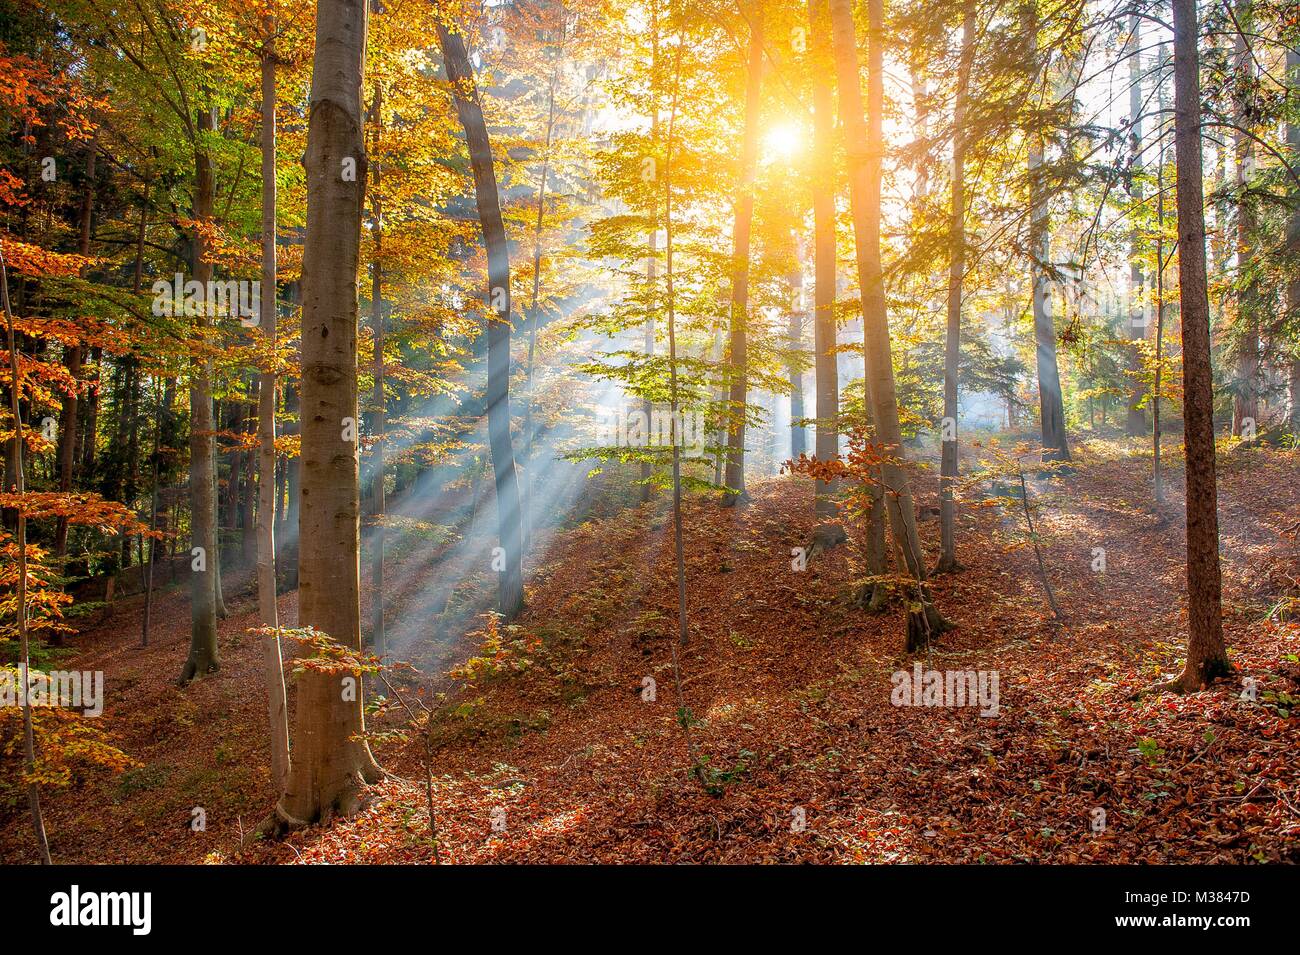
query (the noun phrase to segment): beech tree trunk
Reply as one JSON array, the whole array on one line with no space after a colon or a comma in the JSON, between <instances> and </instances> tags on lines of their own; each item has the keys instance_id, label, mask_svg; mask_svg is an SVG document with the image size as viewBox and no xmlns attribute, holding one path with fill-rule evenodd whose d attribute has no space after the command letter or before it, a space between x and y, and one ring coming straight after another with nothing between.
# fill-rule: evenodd
<instances>
[{"instance_id":1,"label":"beech tree trunk","mask_svg":"<svg viewBox=\"0 0 1300 955\"><path fill-rule=\"evenodd\" d=\"M301 493L299 564L299 625L315 627L344 647L360 651L360 553L357 354L360 235L366 176L362 97L368 6L363 0L319 0L305 168L307 175L306 234L302 274ZM299 677L292 761L287 786L276 809L281 823L292 828L355 812L367 784L382 776L364 740L362 676L308 670Z\"/></svg>"},{"instance_id":2,"label":"beech tree trunk","mask_svg":"<svg viewBox=\"0 0 1300 955\"><path fill-rule=\"evenodd\" d=\"M190 579L191 603L191 646L180 679L182 683L216 672L220 666L217 642L218 565L215 442L210 360L204 354L194 361L190 391L190 521L192 556ZM214 196L213 165L205 144L198 142L195 155L194 219L206 224L212 217ZM192 238L192 277L205 288L212 275L212 264L206 260L207 242L202 229L195 229ZM206 350L211 319L204 305L194 317L195 337L197 346ZM201 134L215 128L212 109L201 109L198 114L198 128Z\"/></svg>"},{"instance_id":3,"label":"beech tree trunk","mask_svg":"<svg viewBox=\"0 0 1300 955\"><path fill-rule=\"evenodd\" d=\"M729 425L725 486L732 492L724 496L723 504L736 504L745 492L744 462L748 381L748 344L747 340L750 243L752 226L763 54L762 9L758 4L749 5L750 29L745 106L745 121L739 171L740 181L735 203L733 235L730 347Z\"/></svg>"},{"instance_id":4,"label":"beech tree trunk","mask_svg":"<svg viewBox=\"0 0 1300 955\"><path fill-rule=\"evenodd\" d=\"M275 20L267 17L265 42L261 52L262 110L261 172L262 176L262 241L260 329L270 356L275 354L278 321L276 287L277 273L276 225L277 203L276 159L277 155L276 100ZM272 362L261 372L258 395L258 508L256 514L258 605L263 627L278 628L275 539L276 487L275 414L277 406L278 375ZM274 634L262 637L263 664L268 693L268 715L271 743L272 778L278 792L287 786L290 763L286 697L280 637Z\"/></svg>"},{"instance_id":5,"label":"beech tree trunk","mask_svg":"<svg viewBox=\"0 0 1300 955\"><path fill-rule=\"evenodd\" d=\"M909 478L902 462L905 456L899 420L880 246L881 183L883 143L883 0L868 0L869 121L865 121L860 87L857 48L850 0L830 0L831 23L847 159L864 327L864 355L868 396L877 440L888 458L881 467L884 490L884 505L892 535L907 573L915 580L915 593L909 596L907 651L920 649L949 626L929 599L923 551L919 540Z\"/></svg>"},{"instance_id":6,"label":"beech tree trunk","mask_svg":"<svg viewBox=\"0 0 1300 955\"><path fill-rule=\"evenodd\" d=\"M373 339L373 430L375 441L373 452L372 505L374 522L373 551L371 570L372 594L372 613L371 642L374 652L381 657L386 654L386 637L384 608L385 542L384 516L386 508L385 465L385 405L383 348L384 340L382 269L383 216L381 199L378 193L381 170L378 154L382 132L382 87L376 86L374 105L375 121L375 157L371 190L374 231L374 257L372 263L371 316Z\"/></svg>"},{"instance_id":7,"label":"beech tree trunk","mask_svg":"<svg viewBox=\"0 0 1300 955\"><path fill-rule=\"evenodd\" d=\"M961 46L953 120L952 173L949 236L950 246L944 384L944 419L941 430L941 552L937 568L938 572L953 572L959 569L956 553L955 532L955 486L958 475L958 379L960 367L960 339L966 254L965 217L965 157L967 146L966 118L968 109L970 77L974 51L975 9L973 0L967 0L964 6Z\"/></svg>"},{"instance_id":8,"label":"beech tree trunk","mask_svg":"<svg viewBox=\"0 0 1300 955\"><path fill-rule=\"evenodd\" d=\"M1187 660L1182 674L1166 687L1183 693L1200 689L1217 677L1231 673L1223 638L1210 337L1202 179L1200 89L1196 0L1173 0L1174 36L1175 134L1179 254L1180 306L1183 334L1184 417L1186 469L1187 578L1189 607Z\"/></svg>"},{"instance_id":9,"label":"beech tree trunk","mask_svg":"<svg viewBox=\"0 0 1300 955\"><path fill-rule=\"evenodd\" d=\"M1047 190L1042 178L1043 140L1041 129L1027 130L1029 143L1028 164L1030 215L1030 263L1032 306L1036 352L1036 368L1039 394L1042 459L1043 463L1070 460L1056 345L1056 334L1049 301L1049 280L1046 268L1050 259L1050 245ZM1031 69L1037 70L1037 21L1034 4L1028 4L1028 31L1034 54L1031 58Z\"/></svg>"},{"instance_id":10,"label":"beech tree trunk","mask_svg":"<svg viewBox=\"0 0 1300 955\"><path fill-rule=\"evenodd\" d=\"M489 137L478 98L477 88L462 37L439 22L438 36L459 119L466 137L475 185L476 203L487 249L488 267L488 367L487 408L490 445L496 489L500 551L505 568L499 571L499 610L508 621L517 615L523 607L522 526L519 489L511 434L509 397L511 317L509 260Z\"/></svg>"},{"instance_id":11,"label":"beech tree trunk","mask_svg":"<svg viewBox=\"0 0 1300 955\"><path fill-rule=\"evenodd\" d=\"M836 284L836 220L834 186L833 142L834 128L832 89L828 78L835 67L830 47L829 12L825 0L808 0L810 47L813 59L812 82L814 149L818 169L812 180L812 198L814 222L814 334L816 397L816 455L819 460L831 460L838 456L839 440L838 422L839 400L837 346L837 322L835 312ZM837 482L818 481L816 485L816 515L821 520L834 519L838 513L833 497L838 491Z\"/></svg>"}]
</instances>

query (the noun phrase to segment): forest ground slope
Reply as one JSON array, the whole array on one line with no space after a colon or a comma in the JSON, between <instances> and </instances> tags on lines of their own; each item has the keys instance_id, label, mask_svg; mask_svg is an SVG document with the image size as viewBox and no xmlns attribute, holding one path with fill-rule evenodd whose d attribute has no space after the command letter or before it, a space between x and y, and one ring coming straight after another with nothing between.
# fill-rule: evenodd
<instances>
[{"instance_id":1,"label":"forest ground slope","mask_svg":"<svg viewBox=\"0 0 1300 955\"><path fill-rule=\"evenodd\" d=\"M685 510L691 642L680 651L681 692L689 712L691 757L679 720L672 660L677 605L667 499L549 535L531 573L527 610L512 628L409 649L420 672L395 672L393 684L431 706L435 813L443 862L916 862L1207 862L1296 861L1300 854L1300 723L1291 706L1300 695L1300 632L1269 611L1298 591L1296 453L1238 447L1220 457L1226 636L1238 679L1188 697L1134 694L1177 670L1185 634L1180 470L1171 472L1168 504L1150 505L1148 458L1097 445L1084 449L1076 471L1032 486L1048 575L1068 622L1053 624L1017 506L965 506L958 524L961 573L934 579L935 599L956 626L926 655L904 655L902 606L871 616L849 601L861 573L852 542L792 570L792 548L808 546L813 528L810 484L784 477L756 483L750 504L730 509L693 497ZM232 615L222 623L220 673L181 691L174 685L189 634L184 590L164 594L157 609L158 633L149 649L138 649L138 608L125 601L80 637L68 666L106 671L109 704L101 723L138 764L122 775L98 774L46 797L56 862L431 862L419 739L379 738L375 749L389 773L362 815L269 844L251 836L271 804L262 684L254 602L242 578L232 574ZM974 708L895 706L890 675L916 663L932 669L998 672L999 713L989 718ZM17 863L33 856L24 816L6 809L0 829L0 858ZM400 707L371 723L381 733L404 728ZM920 524L932 563L939 531L933 518ZM395 560L392 571L411 592L410 566ZM934 503L936 480L921 477L923 503ZM206 832L190 828L195 806L205 809ZM282 598L281 615L293 620L295 594ZM1241 697L1246 676L1256 680L1255 700ZM1106 572L1094 571L1097 548L1105 548ZM655 680L655 700L643 699L646 676ZM409 618L393 630L419 632Z\"/></svg>"}]
</instances>

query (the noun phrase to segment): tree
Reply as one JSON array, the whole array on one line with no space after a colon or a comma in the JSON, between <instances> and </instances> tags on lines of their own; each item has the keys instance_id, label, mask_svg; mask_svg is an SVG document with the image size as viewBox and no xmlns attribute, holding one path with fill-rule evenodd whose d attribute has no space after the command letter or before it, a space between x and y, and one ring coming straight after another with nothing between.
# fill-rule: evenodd
<instances>
[{"instance_id":1,"label":"tree","mask_svg":"<svg viewBox=\"0 0 1300 955\"><path fill-rule=\"evenodd\" d=\"M952 175L949 226L949 266L944 376L944 417L941 437L941 552L937 568L938 572L953 572L961 567L956 557L954 488L958 475L958 386L964 277L966 265L966 232L965 159L969 134L966 130L970 81L975 42L975 5L973 0L964 0L960 58L953 118Z\"/></svg>"},{"instance_id":2,"label":"tree","mask_svg":"<svg viewBox=\"0 0 1300 955\"><path fill-rule=\"evenodd\" d=\"M816 398L816 454L819 460L832 460L838 453L839 386L836 349L838 324L835 312L836 284L836 224L833 151L834 119L831 86L828 77L834 67L829 40L829 12L823 0L808 0L814 133L814 151L817 167L812 184L814 231L814 335ZM836 483L819 481L816 486L816 509L820 520L832 519L836 513L833 496L837 489Z\"/></svg>"},{"instance_id":3,"label":"tree","mask_svg":"<svg viewBox=\"0 0 1300 955\"><path fill-rule=\"evenodd\" d=\"M278 310L276 290L277 275L276 84L275 17L268 13L261 56L262 97L261 102L262 245L260 327L268 351L258 390L258 456L257 573L259 616L263 627L271 631L262 636L272 756L272 779L281 792L287 784L290 763L286 696L280 638L274 629L279 628L275 539L276 487L275 415L278 404L278 379L276 354Z\"/></svg>"},{"instance_id":4,"label":"tree","mask_svg":"<svg viewBox=\"0 0 1300 955\"><path fill-rule=\"evenodd\" d=\"M900 427L880 247L880 206L883 141L883 0L868 0L868 56L869 122L864 121L857 56L857 45L849 0L830 0L831 24L850 189L864 327L864 352L869 403L876 436L886 454L881 466L885 506L892 535L908 575L915 581L916 594L908 613L907 646L909 653L924 646L949 626L928 596L924 558L920 543Z\"/></svg>"},{"instance_id":5,"label":"tree","mask_svg":"<svg viewBox=\"0 0 1300 955\"><path fill-rule=\"evenodd\" d=\"M1185 433L1188 614L1187 658L1181 675L1161 688L1187 693L1204 688L1214 679L1233 672L1225 650L1222 621L1212 383L1201 147L1201 99L1198 46L1199 32L1195 0L1173 0L1174 43L1175 137L1179 258L1179 297L1183 331L1184 426Z\"/></svg>"},{"instance_id":6,"label":"tree","mask_svg":"<svg viewBox=\"0 0 1300 955\"><path fill-rule=\"evenodd\" d=\"M509 254L501 212L490 142L463 37L438 21L439 42L456 109L466 139L474 181L476 203L488 256L487 297L488 369L487 406L489 434L497 502L500 557L505 566L499 572L499 609L506 619L512 619L523 607L522 532L519 490L511 435L509 395L511 314Z\"/></svg>"},{"instance_id":7,"label":"tree","mask_svg":"<svg viewBox=\"0 0 1300 955\"><path fill-rule=\"evenodd\" d=\"M302 283L302 458L299 577L299 623L322 632L342 648L361 651L358 414L358 281L361 221L366 179L362 97L367 26L367 5L343 0L319 0L306 156L307 214ZM382 776L365 740L360 674L308 667L299 674L293 756L287 785L276 808L279 823L293 828L356 812L365 786Z\"/></svg>"},{"instance_id":8,"label":"tree","mask_svg":"<svg viewBox=\"0 0 1300 955\"><path fill-rule=\"evenodd\" d=\"M745 495L745 472L744 463L748 385L750 376L748 349L750 262L750 245L754 204L754 190L763 58L763 12L761 2L751 6L748 18L750 29L746 77L745 114L733 231L730 317L729 389L730 419L725 484L730 493L723 497L723 504L736 504Z\"/></svg>"}]
</instances>

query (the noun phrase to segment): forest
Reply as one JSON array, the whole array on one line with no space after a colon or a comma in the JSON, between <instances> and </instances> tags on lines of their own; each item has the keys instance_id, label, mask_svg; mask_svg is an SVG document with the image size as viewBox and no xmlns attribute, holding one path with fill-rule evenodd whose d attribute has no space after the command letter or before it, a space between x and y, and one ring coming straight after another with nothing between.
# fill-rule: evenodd
<instances>
[{"instance_id":1,"label":"forest","mask_svg":"<svg viewBox=\"0 0 1300 955\"><path fill-rule=\"evenodd\" d=\"M7 865L626 864L1266 865L1300 860L1300 6L1272 0L0 0L0 862Z\"/></svg>"}]
</instances>

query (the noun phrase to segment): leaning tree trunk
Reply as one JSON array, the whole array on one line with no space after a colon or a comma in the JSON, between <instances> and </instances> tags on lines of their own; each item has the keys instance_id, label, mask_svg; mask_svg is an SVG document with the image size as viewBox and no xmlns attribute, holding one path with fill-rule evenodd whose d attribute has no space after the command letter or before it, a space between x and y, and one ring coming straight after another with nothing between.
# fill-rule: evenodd
<instances>
[{"instance_id":1,"label":"leaning tree trunk","mask_svg":"<svg viewBox=\"0 0 1300 955\"><path fill-rule=\"evenodd\" d=\"M1176 199L1179 249L1180 313L1182 318L1186 479L1187 574L1189 607L1187 660L1182 674L1165 687L1182 693L1201 689L1216 677L1231 673L1223 638L1209 316L1202 181L1201 121L1196 0L1173 0L1174 34L1175 136L1177 187Z\"/></svg>"},{"instance_id":2,"label":"leaning tree trunk","mask_svg":"<svg viewBox=\"0 0 1300 955\"><path fill-rule=\"evenodd\" d=\"M358 416L358 273L366 162L361 102L367 29L367 5L356 0L319 0L307 146L304 162L307 175L306 233L302 273L301 496L299 555L299 624L316 628L350 651L361 650ZM308 669L298 679L294 745L289 780L276 810L281 824L296 827L357 811L365 785L382 776L366 744L361 675Z\"/></svg>"},{"instance_id":3,"label":"leaning tree trunk","mask_svg":"<svg viewBox=\"0 0 1300 955\"><path fill-rule=\"evenodd\" d=\"M894 540L906 570L916 583L908 618L907 651L922 647L949 626L931 602L926 584L926 569L918 532L909 478L906 469L896 393L880 246L883 101L883 0L868 0L869 28L869 125L864 119L859 78L857 47L850 0L830 0L831 21L847 159L864 327L864 356L869 400L876 437L888 458L881 464L885 508Z\"/></svg>"},{"instance_id":4,"label":"leaning tree trunk","mask_svg":"<svg viewBox=\"0 0 1300 955\"><path fill-rule=\"evenodd\" d=\"M263 627L278 628L275 540L275 419L278 379L274 355L277 341L276 248L277 177L276 100L275 20L267 17L265 42L261 52L262 112L261 172L262 176L262 249L260 329L265 338L266 363L260 377L258 397L258 507L256 517L258 604ZM278 791L285 790L290 766L286 697L280 637L273 633L262 637L263 665L268 692L268 714L271 742L272 777Z\"/></svg>"},{"instance_id":5,"label":"leaning tree trunk","mask_svg":"<svg viewBox=\"0 0 1300 955\"><path fill-rule=\"evenodd\" d=\"M438 23L439 40L459 119L466 136L475 186L476 201L488 256L488 364L487 404L489 439L496 487L500 552L505 567L500 571L499 609L508 621L518 614L523 605L522 530L519 489L511 437L509 397L511 312L509 258L489 138L468 56L461 35Z\"/></svg>"},{"instance_id":6,"label":"leaning tree trunk","mask_svg":"<svg viewBox=\"0 0 1300 955\"><path fill-rule=\"evenodd\" d=\"M945 351L944 395L944 418L941 430L941 553L937 568L939 572L953 572L959 569L956 553L955 530L955 487L959 471L957 434L961 320L966 256L965 215L965 157L968 139L965 127L968 108L970 78L974 48L975 12L973 0L967 0L964 7L961 47L953 120L952 173L949 231L950 252Z\"/></svg>"},{"instance_id":7,"label":"leaning tree trunk","mask_svg":"<svg viewBox=\"0 0 1300 955\"><path fill-rule=\"evenodd\" d=\"M1066 431L1062 389L1056 346L1056 335L1049 299L1050 291L1047 270L1050 254L1048 195L1041 170L1043 162L1043 139L1041 129L1028 129L1029 231L1031 289L1040 413L1042 459L1043 463L1071 460ZM1035 54L1030 59L1032 70L1037 70L1037 21L1034 4L1027 4L1027 31Z\"/></svg>"},{"instance_id":8,"label":"leaning tree trunk","mask_svg":"<svg viewBox=\"0 0 1300 955\"><path fill-rule=\"evenodd\" d=\"M733 234L730 346L729 424L725 487L732 492L724 496L723 504L735 504L745 493L744 463L748 382L748 347L747 334L749 303L750 246L752 225L763 54L762 9L755 3L751 8L752 16L748 59L744 126L740 168L740 181L735 203Z\"/></svg>"},{"instance_id":9,"label":"leaning tree trunk","mask_svg":"<svg viewBox=\"0 0 1300 955\"><path fill-rule=\"evenodd\" d=\"M212 364L207 351L211 320L205 295L195 315L195 343L200 353L194 361L190 392L190 487L192 544L191 585L191 646L180 680L182 684L214 672L220 667L217 643L217 564L219 560L216 522L217 512L215 458L215 436L211 382ZM194 217L201 226L194 230L192 241L192 270L194 278L205 290L212 275L212 264L207 259L207 240L203 229L212 217L214 196L213 165L205 143L196 143L195 160ZM215 128L211 109L201 109L197 115L200 134Z\"/></svg>"}]
</instances>

